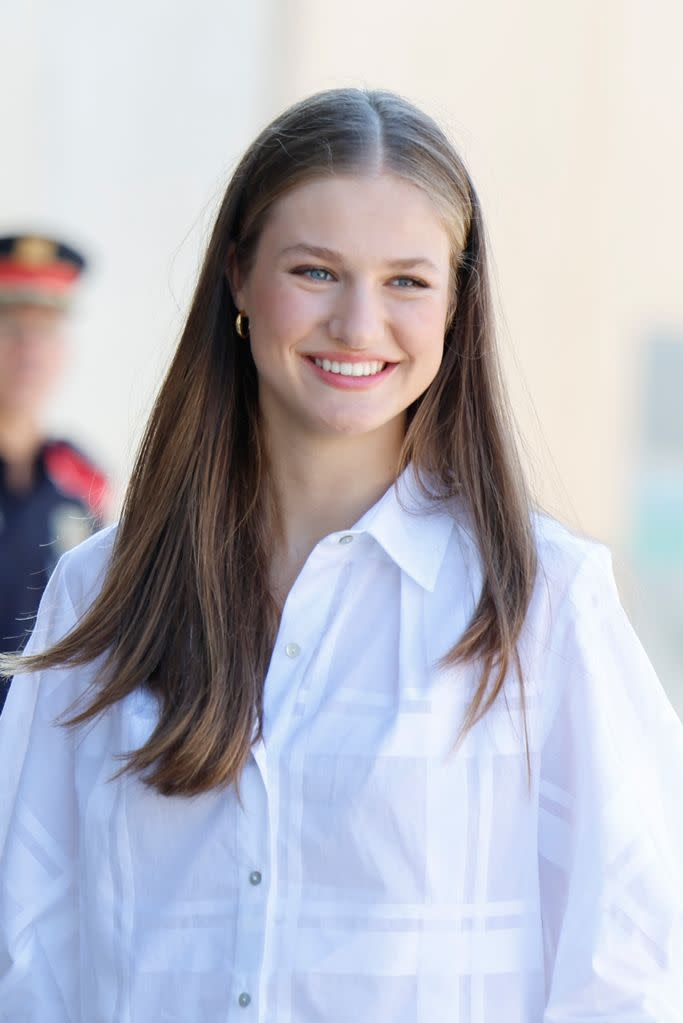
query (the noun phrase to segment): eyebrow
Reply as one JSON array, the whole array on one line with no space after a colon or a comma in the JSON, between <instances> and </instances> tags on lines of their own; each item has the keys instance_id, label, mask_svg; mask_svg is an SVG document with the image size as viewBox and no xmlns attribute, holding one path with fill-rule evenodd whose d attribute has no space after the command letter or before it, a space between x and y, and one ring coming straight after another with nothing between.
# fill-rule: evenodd
<instances>
[{"instance_id":1,"label":"eyebrow","mask_svg":"<svg viewBox=\"0 0 683 1023\"><path fill-rule=\"evenodd\" d=\"M326 247L316 246L305 243L297 243L281 250L280 257L297 251L323 260L340 262L344 259L339 252ZM438 268L431 259L421 256L416 256L391 260L387 261L387 265L395 269L406 269L418 266L424 266L438 273Z\"/></svg>"}]
</instances>

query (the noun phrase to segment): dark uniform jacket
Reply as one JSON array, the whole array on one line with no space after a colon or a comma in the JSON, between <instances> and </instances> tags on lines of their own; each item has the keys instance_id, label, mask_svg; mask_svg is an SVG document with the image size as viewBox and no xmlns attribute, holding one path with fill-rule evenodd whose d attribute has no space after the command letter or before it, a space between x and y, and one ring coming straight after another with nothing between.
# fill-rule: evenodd
<instances>
[{"instance_id":1,"label":"dark uniform jacket","mask_svg":"<svg viewBox=\"0 0 683 1023\"><path fill-rule=\"evenodd\" d=\"M68 442L57 440L46 443L39 453L33 487L28 493L16 494L8 490L5 477L5 464L0 456L0 653L13 652L22 649L31 631L40 599L50 574L61 554L84 539L101 526L106 492L106 479L87 457ZM0 687L0 710L6 695L7 685Z\"/></svg>"}]
</instances>

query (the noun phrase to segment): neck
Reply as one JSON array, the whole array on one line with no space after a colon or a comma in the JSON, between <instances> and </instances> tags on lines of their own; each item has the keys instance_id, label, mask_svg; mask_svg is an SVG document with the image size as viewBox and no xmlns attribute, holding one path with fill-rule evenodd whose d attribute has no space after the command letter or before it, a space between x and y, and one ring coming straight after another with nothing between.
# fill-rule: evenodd
<instances>
[{"instance_id":1,"label":"neck","mask_svg":"<svg viewBox=\"0 0 683 1023\"><path fill-rule=\"evenodd\" d=\"M40 433L34 421L7 417L0 416L0 459L4 462L6 484L10 490L19 492L29 489L33 480L35 460L41 444Z\"/></svg>"},{"instance_id":2,"label":"neck","mask_svg":"<svg viewBox=\"0 0 683 1023\"><path fill-rule=\"evenodd\" d=\"M285 596L312 550L320 540L331 533L350 528L385 492L396 479L403 433L403 424L398 422L375 432L358 437L313 438L270 431L266 439L278 512L279 527L274 559L274 587L281 597Z\"/></svg>"}]
</instances>

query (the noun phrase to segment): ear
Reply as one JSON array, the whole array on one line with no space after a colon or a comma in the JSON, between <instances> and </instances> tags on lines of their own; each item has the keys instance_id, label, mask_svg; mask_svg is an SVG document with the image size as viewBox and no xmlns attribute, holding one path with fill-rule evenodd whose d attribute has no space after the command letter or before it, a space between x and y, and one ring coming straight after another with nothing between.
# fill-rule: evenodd
<instances>
[{"instance_id":1,"label":"ear","mask_svg":"<svg viewBox=\"0 0 683 1023\"><path fill-rule=\"evenodd\" d=\"M224 272L236 309L244 311L244 286L245 282L237 261L235 244L231 243L229 248Z\"/></svg>"}]
</instances>

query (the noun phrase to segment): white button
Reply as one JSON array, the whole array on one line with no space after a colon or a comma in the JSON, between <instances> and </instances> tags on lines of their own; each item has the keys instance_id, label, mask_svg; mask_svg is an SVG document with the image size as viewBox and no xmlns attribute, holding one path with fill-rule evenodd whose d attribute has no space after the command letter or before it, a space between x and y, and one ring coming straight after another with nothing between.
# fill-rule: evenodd
<instances>
[{"instance_id":1,"label":"white button","mask_svg":"<svg viewBox=\"0 0 683 1023\"><path fill-rule=\"evenodd\" d=\"M249 994L245 992L240 994L238 1001L241 1007L246 1007L251 1003L251 998Z\"/></svg>"},{"instance_id":2,"label":"white button","mask_svg":"<svg viewBox=\"0 0 683 1023\"><path fill-rule=\"evenodd\" d=\"M258 871L254 871L250 873L249 878L251 885L256 886L260 884L262 880L262 874Z\"/></svg>"},{"instance_id":3,"label":"white button","mask_svg":"<svg viewBox=\"0 0 683 1023\"><path fill-rule=\"evenodd\" d=\"M346 535L342 536L339 540L339 544L348 544L352 542L354 538L352 535Z\"/></svg>"},{"instance_id":4,"label":"white button","mask_svg":"<svg viewBox=\"0 0 683 1023\"><path fill-rule=\"evenodd\" d=\"M301 651L300 646L296 643L288 643L285 648L285 652L288 657L292 659L298 657Z\"/></svg>"}]
</instances>

